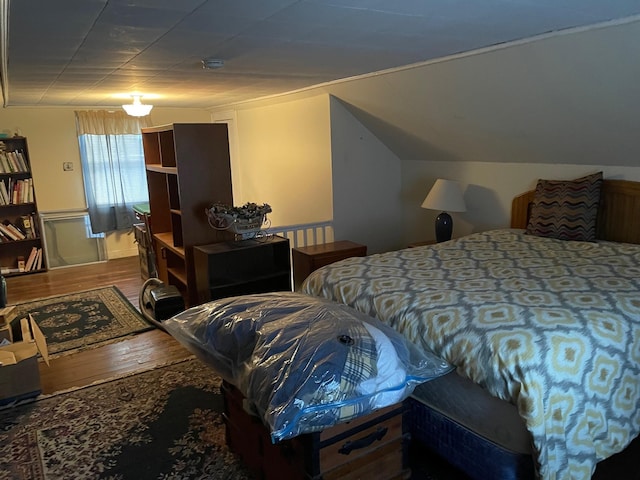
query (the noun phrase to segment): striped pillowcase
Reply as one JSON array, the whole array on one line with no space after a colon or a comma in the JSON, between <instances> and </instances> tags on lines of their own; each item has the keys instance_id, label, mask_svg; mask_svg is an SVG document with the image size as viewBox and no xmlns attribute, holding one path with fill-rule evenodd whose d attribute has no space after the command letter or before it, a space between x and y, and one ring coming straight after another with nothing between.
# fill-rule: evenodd
<instances>
[{"instance_id":1,"label":"striped pillowcase","mask_svg":"<svg viewBox=\"0 0 640 480\"><path fill-rule=\"evenodd\" d=\"M585 241L594 242L596 238L596 224L601 187L603 179L603 172L593 174L570 181L544 180L538 180L531 209L530 218L526 230L527 234L563 240Z\"/></svg>"}]
</instances>

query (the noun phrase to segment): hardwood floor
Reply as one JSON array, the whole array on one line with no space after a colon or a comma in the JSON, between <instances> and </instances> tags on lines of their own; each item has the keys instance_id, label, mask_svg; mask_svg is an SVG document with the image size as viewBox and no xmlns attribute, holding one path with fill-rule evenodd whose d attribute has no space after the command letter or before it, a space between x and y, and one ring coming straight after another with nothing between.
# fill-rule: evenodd
<instances>
[{"instance_id":1,"label":"hardwood floor","mask_svg":"<svg viewBox=\"0 0 640 480\"><path fill-rule=\"evenodd\" d=\"M52 359L49 367L41 361L40 368L43 395L74 387L85 386L96 381L151 368L155 366L185 358L192 355L165 332L159 329L155 329L113 344ZM7 300L9 305L40 298L69 293L105 286L116 285L134 306L138 308L138 296L144 280L141 276L138 257L127 257L100 263L51 270L47 272L7 278Z\"/></svg>"}]
</instances>

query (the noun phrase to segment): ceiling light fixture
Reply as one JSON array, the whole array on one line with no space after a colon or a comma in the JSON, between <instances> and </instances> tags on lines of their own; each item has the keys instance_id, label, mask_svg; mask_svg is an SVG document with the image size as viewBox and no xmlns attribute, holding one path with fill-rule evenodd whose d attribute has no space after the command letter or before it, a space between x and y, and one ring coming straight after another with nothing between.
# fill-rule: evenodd
<instances>
[{"instance_id":1,"label":"ceiling light fixture","mask_svg":"<svg viewBox=\"0 0 640 480\"><path fill-rule=\"evenodd\" d=\"M211 58L213 59L205 59L201 60L203 70L204 69L214 69L221 68L224 64L224 60L220 59L215 59Z\"/></svg>"},{"instance_id":2,"label":"ceiling light fixture","mask_svg":"<svg viewBox=\"0 0 640 480\"><path fill-rule=\"evenodd\" d=\"M153 107L153 105L143 104L141 102L142 95L136 95L132 95L133 100L132 104L123 104L122 106L128 115L138 117L144 116L148 115Z\"/></svg>"}]
</instances>

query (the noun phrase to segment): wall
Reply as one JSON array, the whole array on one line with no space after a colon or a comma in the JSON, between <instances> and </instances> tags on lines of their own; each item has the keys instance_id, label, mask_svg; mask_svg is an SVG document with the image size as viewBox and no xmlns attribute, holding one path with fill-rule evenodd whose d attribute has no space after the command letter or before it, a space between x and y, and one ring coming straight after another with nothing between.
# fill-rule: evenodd
<instances>
[{"instance_id":1,"label":"wall","mask_svg":"<svg viewBox=\"0 0 640 480\"><path fill-rule=\"evenodd\" d=\"M463 213L451 213L454 223L454 237L488 229L510 227L511 202L514 197L526 191L534 189L538 178L553 179L572 179L602 170L605 178L640 181L640 168L597 165L592 166L559 164L555 165L537 164L518 164L478 162L443 162L403 161L402 188L405 193L404 210L406 214L404 237L406 242L435 239L434 222L439 212L419 208L422 202L437 178L455 179L460 181L464 194L467 211Z\"/></svg>"},{"instance_id":2,"label":"wall","mask_svg":"<svg viewBox=\"0 0 640 480\"><path fill-rule=\"evenodd\" d=\"M234 202L240 204L247 202L266 203L271 204L273 211L269 216L273 226L284 226L327 221L332 219L333 211L331 168L329 102L326 94L297 101L279 103L274 105L248 109L238 108L235 112L235 129L237 133L236 157L232 159Z\"/></svg>"},{"instance_id":3,"label":"wall","mask_svg":"<svg viewBox=\"0 0 640 480\"><path fill-rule=\"evenodd\" d=\"M398 233L402 231L401 188L401 162L337 100L324 94L298 100L279 102L274 105L214 111L212 117L214 121L225 121L230 124L230 138L238 143L231 148L234 189L234 203L241 204L248 201L271 204L273 211L269 216L273 227L321 222L332 220L335 239L347 239L366 244L371 252L387 250L398 245Z\"/></svg>"},{"instance_id":4,"label":"wall","mask_svg":"<svg viewBox=\"0 0 640 480\"><path fill-rule=\"evenodd\" d=\"M606 176L640 181L640 142L636 141L640 95L637 80L640 76L640 21L636 18L550 34L423 63L325 84L296 92L223 107L218 110L241 110L245 116L256 114L251 130L270 129L271 117L256 115L262 109L278 110L283 105L305 105L309 108L279 111L290 118L277 118L280 125L291 125L308 116L317 116L318 103L304 101L324 95L338 99L331 102L331 158L321 155L333 170L333 219L344 218L343 231L368 237L364 243L390 247L433 237L433 221L437 213L419 207L437 177L459 180L466 189L468 212L454 215L454 235L508 225L512 197L534 187L537 178L573 178L602 169ZM390 212L400 211L400 216L384 215L390 222L402 217L404 227L385 227L376 209L359 208L360 203L370 201L377 190L380 199L391 200ZM239 145L244 145L246 132L238 125ZM399 158L400 186L392 157ZM312 199L316 192L308 190L309 201L326 201L322 198ZM372 151L382 156L371 161ZM277 174L287 178L286 168ZM389 182L380 182L386 173Z\"/></svg>"},{"instance_id":5,"label":"wall","mask_svg":"<svg viewBox=\"0 0 640 480\"><path fill-rule=\"evenodd\" d=\"M75 123L74 108L57 108L37 107L31 108L11 107L0 110L0 131L8 130L12 135L18 131L27 138L39 211L85 210L86 206ZM154 108L150 116L154 125L182 122L210 122L210 116L207 111L199 109L186 109ZM109 258L116 258L124 256L137 255L137 247L134 243L133 235L128 232L113 232L107 236L107 250ZM74 169L70 171L63 171L62 162L73 162Z\"/></svg>"},{"instance_id":6,"label":"wall","mask_svg":"<svg viewBox=\"0 0 640 480\"><path fill-rule=\"evenodd\" d=\"M337 241L346 239L367 245L369 254L399 248L399 234L403 229L402 187L401 163L396 155L358 121L336 97L331 97L331 143L332 163L334 234Z\"/></svg>"}]
</instances>

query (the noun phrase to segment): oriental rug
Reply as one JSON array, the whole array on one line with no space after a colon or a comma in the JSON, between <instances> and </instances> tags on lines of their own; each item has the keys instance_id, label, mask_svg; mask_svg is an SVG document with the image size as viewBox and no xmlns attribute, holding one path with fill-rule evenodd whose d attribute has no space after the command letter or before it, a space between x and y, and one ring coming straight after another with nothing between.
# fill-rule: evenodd
<instances>
[{"instance_id":1,"label":"oriental rug","mask_svg":"<svg viewBox=\"0 0 640 480\"><path fill-rule=\"evenodd\" d=\"M50 357L59 356L121 340L125 337L155 328L139 312L115 286L110 286L58 296L44 298L15 305L16 316L12 322L12 330L19 330L19 320L31 314L45 336Z\"/></svg>"},{"instance_id":2,"label":"oriental rug","mask_svg":"<svg viewBox=\"0 0 640 480\"><path fill-rule=\"evenodd\" d=\"M59 393L8 409L0 410L0 479L38 480L71 478L78 479L250 479L250 475L238 458L226 448L223 416L223 398L220 391L221 380L213 371L199 360L193 358L182 362L75 390Z\"/></svg>"}]
</instances>

